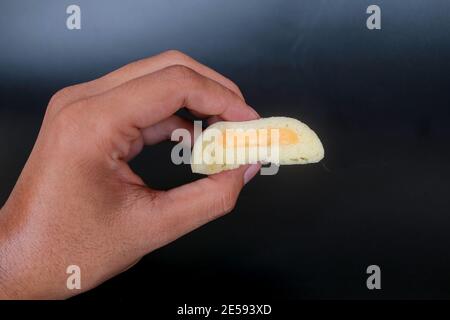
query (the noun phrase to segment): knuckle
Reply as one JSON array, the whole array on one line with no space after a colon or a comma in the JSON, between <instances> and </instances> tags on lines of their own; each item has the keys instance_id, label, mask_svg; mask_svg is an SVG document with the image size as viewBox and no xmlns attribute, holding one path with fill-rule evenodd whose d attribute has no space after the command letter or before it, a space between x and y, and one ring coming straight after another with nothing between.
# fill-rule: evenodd
<instances>
[{"instance_id":1,"label":"knuckle","mask_svg":"<svg viewBox=\"0 0 450 320\"><path fill-rule=\"evenodd\" d=\"M68 148L72 150L77 150L83 154L96 150L104 149L108 147L109 137L112 137L114 132L109 122L104 120L96 108L92 108L91 102L86 99L83 99L68 105L56 113L51 124L52 136L55 137L57 144L64 148Z\"/></svg>"},{"instance_id":2,"label":"knuckle","mask_svg":"<svg viewBox=\"0 0 450 320\"><path fill-rule=\"evenodd\" d=\"M50 133L50 140L53 147L59 150L62 149L67 149L69 145L71 149L74 148L74 143L79 140L75 137L79 136L80 126L80 122L78 116L70 104L67 108L63 108L56 113L49 124L48 129Z\"/></svg>"},{"instance_id":3,"label":"knuckle","mask_svg":"<svg viewBox=\"0 0 450 320\"><path fill-rule=\"evenodd\" d=\"M66 87L57 91L51 98L49 103L48 106L49 109L54 109L64 104L64 101L70 96L72 91L72 87L70 86L71 87Z\"/></svg>"},{"instance_id":4,"label":"knuckle","mask_svg":"<svg viewBox=\"0 0 450 320\"><path fill-rule=\"evenodd\" d=\"M172 50L165 51L163 54L164 58L174 64L183 64L191 59L190 58L190 57L182 52L177 50L172 49Z\"/></svg>"},{"instance_id":5,"label":"knuckle","mask_svg":"<svg viewBox=\"0 0 450 320\"><path fill-rule=\"evenodd\" d=\"M61 89L56 92L51 98L48 105L47 109L52 113L56 113L63 108L72 104L76 101L84 99L86 95L86 91L92 90L93 86L93 82L88 82L86 83L81 83L72 85Z\"/></svg>"},{"instance_id":6,"label":"knuckle","mask_svg":"<svg viewBox=\"0 0 450 320\"><path fill-rule=\"evenodd\" d=\"M78 120L80 112L78 111L82 108L81 104L85 102L77 102L71 104L64 108L58 111L53 120L54 125L59 129L61 129L61 132L65 132L69 129L74 127L79 121Z\"/></svg>"},{"instance_id":7,"label":"knuckle","mask_svg":"<svg viewBox=\"0 0 450 320\"><path fill-rule=\"evenodd\" d=\"M165 69L169 72L171 72L178 76L184 76L182 77L193 76L191 75L195 72L193 70L186 66L181 64L175 64L173 65L168 67Z\"/></svg>"}]
</instances>

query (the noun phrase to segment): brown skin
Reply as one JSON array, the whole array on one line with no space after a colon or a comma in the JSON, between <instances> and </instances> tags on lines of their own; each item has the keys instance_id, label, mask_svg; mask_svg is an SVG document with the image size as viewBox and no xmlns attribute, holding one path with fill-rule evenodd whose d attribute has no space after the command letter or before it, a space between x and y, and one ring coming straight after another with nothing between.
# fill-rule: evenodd
<instances>
[{"instance_id":1,"label":"brown skin","mask_svg":"<svg viewBox=\"0 0 450 320\"><path fill-rule=\"evenodd\" d=\"M210 221L231 211L244 184L254 176L259 169L257 165L247 166L213 175L167 191L156 190L146 185L126 164L141 151L144 145L155 144L170 137L170 133L176 128L192 129L192 124L174 115L179 108L186 107L198 116L235 121L256 119L259 115L246 104L237 86L221 75L177 51L169 51L159 55L129 64L99 79L66 88L56 93L49 103L37 141L10 197L0 212L0 298L38 299L43 298L53 299L66 298L90 289L129 268L143 256ZM81 290L68 290L66 268L74 264L81 268Z\"/></svg>"}]
</instances>

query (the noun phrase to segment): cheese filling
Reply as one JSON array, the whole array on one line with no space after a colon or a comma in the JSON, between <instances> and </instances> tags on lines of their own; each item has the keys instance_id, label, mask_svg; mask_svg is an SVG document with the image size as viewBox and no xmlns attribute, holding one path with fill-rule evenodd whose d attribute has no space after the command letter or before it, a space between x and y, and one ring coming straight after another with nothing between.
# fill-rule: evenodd
<instances>
[{"instance_id":1,"label":"cheese filling","mask_svg":"<svg viewBox=\"0 0 450 320\"><path fill-rule=\"evenodd\" d=\"M224 134L223 130L219 139L219 144L228 147L258 147L265 146L263 147L271 146L277 139L279 145L291 145L299 143L299 137L296 131L288 128L261 128L254 130L245 130L247 131L232 129L226 129Z\"/></svg>"}]
</instances>

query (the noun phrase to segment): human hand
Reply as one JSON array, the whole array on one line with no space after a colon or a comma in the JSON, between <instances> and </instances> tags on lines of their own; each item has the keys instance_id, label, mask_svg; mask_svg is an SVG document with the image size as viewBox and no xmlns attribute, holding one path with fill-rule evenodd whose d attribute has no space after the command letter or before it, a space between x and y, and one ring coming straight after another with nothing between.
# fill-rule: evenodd
<instances>
[{"instance_id":1,"label":"human hand","mask_svg":"<svg viewBox=\"0 0 450 320\"><path fill-rule=\"evenodd\" d=\"M144 255L170 242L200 226L232 210L241 189L259 170L258 165L243 166L235 170L222 172L167 191L155 190L148 186L130 169L127 162L138 154L144 146L157 143L170 137L171 132L178 127L192 130L192 124L174 114L179 108L186 107L196 115L236 121L256 119L258 114L246 104L237 86L223 76L176 51L170 51L130 64L96 80L66 88L58 92L50 101L37 141L10 197L0 212L0 297L13 298L65 298L90 289L130 267ZM77 264L81 270L81 290L69 290L66 286L66 267Z\"/></svg>"}]
</instances>

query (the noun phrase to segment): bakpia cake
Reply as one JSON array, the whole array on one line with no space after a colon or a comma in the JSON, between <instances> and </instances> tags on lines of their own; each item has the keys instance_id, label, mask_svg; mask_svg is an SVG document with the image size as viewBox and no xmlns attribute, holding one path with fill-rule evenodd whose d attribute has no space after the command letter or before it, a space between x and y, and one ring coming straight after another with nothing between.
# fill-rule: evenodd
<instances>
[{"instance_id":1,"label":"bakpia cake","mask_svg":"<svg viewBox=\"0 0 450 320\"><path fill-rule=\"evenodd\" d=\"M285 117L272 117L242 122L218 122L210 126L197 137L192 151L191 166L193 172L203 174L214 174L226 170L234 169L243 164L260 162L265 163L274 163L278 165L288 165L314 163L319 162L324 156L324 150L321 142L316 133L305 124L296 119Z\"/></svg>"}]
</instances>

